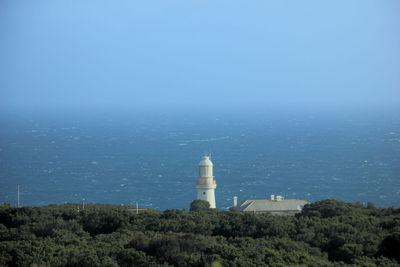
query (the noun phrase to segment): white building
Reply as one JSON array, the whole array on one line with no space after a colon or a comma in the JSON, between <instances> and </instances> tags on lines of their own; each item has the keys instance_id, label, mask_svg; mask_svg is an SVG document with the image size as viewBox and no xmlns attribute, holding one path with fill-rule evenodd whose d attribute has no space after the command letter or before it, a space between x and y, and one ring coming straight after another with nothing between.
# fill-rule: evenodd
<instances>
[{"instance_id":1,"label":"white building","mask_svg":"<svg viewBox=\"0 0 400 267\"><path fill-rule=\"evenodd\" d=\"M214 180L213 171L213 164L208 156L204 156L200 162L199 165L199 177L196 184L197 192L197 199L200 200L205 200L209 202L210 204L210 208L216 208L215 195L216 181Z\"/></svg>"},{"instance_id":2,"label":"white building","mask_svg":"<svg viewBox=\"0 0 400 267\"><path fill-rule=\"evenodd\" d=\"M304 205L311 203L305 200L293 199L286 199L281 196L271 195L269 199L261 200L247 200L238 205L237 202L237 197L233 197L233 206L231 210L241 211L248 212L261 213L268 212L274 214L293 215L300 212L303 209Z\"/></svg>"}]
</instances>

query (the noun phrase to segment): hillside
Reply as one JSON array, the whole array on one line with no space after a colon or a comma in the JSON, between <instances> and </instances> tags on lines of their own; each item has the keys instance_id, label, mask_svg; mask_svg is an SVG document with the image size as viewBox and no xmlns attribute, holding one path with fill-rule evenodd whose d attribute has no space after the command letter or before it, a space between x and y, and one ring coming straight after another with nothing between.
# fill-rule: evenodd
<instances>
[{"instance_id":1,"label":"hillside","mask_svg":"<svg viewBox=\"0 0 400 267\"><path fill-rule=\"evenodd\" d=\"M265 214L246 214L235 212L224 212L213 210L192 212L176 210L167 210L163 211L151 210L141 211L137 214L131 207L98 204L86 205L84 210L77 211L77 204L53 205L42 207L25 207L17 208L6 204L0 205L0 266L246 266L371 266L400 266L400 208L379 208L370 203L366 206L332 200L324 200L305 206L303 212L294 217Z\"/></svg>"}]
</instances>

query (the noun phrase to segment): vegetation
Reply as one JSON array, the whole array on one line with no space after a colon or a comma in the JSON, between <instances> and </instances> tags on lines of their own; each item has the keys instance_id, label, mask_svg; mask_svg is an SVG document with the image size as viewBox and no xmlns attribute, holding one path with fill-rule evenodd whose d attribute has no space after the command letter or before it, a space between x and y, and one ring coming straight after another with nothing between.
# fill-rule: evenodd
<instances>
[{"instance_id":1,"label":"vegetation","mask_svg":"<svg viewBox=\"0 0 400 267\"><path fill-rule=\"evenodd\" d=\"M210 207L210 203L208 201L202 200L195 200L191 202L190 207L190 211L204 211L209 209Z\"/></svg>"},{"instance_id":2,"label":"vegetation","mask_svg":"<svg viewBox=\"0 0 400 267\"><path fill-rule=\"evenodd\" d=\"M303 212L294 217L265 214L256 214L233 212L220 212L210 209L188 212L177 210L156 211L151 210L136 212L128 207L108 205L87 205L84 210L77 211L77 204L17 208L6 204L0 206L0 266L247 266L400 266L400 208L378 208L370 204L366 206L330 200L323 200L305 206Z\"/></svg>"}]
</instances>

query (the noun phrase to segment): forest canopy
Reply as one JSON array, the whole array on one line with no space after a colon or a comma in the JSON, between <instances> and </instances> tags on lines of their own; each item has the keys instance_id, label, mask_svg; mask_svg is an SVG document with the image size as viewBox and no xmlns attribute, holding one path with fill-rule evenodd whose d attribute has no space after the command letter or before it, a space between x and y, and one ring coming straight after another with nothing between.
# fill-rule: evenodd
<instances>
[{"instance_id":1,"label":"forest canopy","mask_svg":"<svg viewBox=\"0 0 400 267\"><path fill-rule=\"evenodd\" d=\"M142 210L137 214L134 208L124 206L97 204L90 204L78 211L78 204L53 205L42 207L14 207L7 204L0 205L0 266L291 266L295 265L310 266L400 266L400 208L379 208L370 203L366 205L342 202L334 200L323 200L305 206L302 212L294 216L288 216L207 210L200 205L196 211L168 210L163 211L151 210Z\"/></svg>"}]
</instances>

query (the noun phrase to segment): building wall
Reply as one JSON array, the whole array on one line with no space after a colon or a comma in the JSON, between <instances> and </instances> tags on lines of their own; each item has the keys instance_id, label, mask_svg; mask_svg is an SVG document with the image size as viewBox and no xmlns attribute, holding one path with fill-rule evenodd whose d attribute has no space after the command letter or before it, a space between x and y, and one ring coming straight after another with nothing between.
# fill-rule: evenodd
<instances>
[{"instance_id":1,"label":"building wall","mask_svg":"<svg viewBox=\"0 0 400 267\"><path fill-rule=\"evenodd\" d=\"M212 188L198 188L197 191L197 199L200 200L204 200L209 202L210 204L210 208L216 208L216 204L215 197L214 189Z\"/></svg>"}]
</instances>

